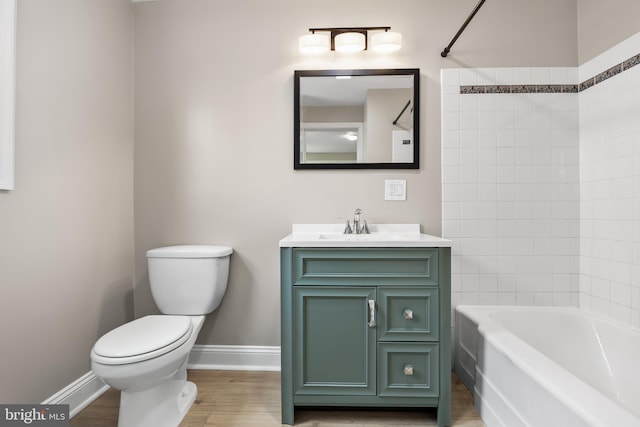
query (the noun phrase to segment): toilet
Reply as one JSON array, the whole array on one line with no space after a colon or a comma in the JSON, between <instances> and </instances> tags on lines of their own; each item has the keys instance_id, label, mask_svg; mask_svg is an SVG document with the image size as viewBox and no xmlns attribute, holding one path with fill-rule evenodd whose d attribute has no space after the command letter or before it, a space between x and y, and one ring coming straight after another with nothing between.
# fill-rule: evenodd
<instances>
[{"instance_id":1,"label":"toilet","mask_svg":"<svg viewBox=\"0 0 640 427\"><path fill-rule=\"evenodd\" d=\"M162 314L145 316L123 325L107 333L96 342L91 352L91 367L96 376L112 387L121 391L118 427L177 427L197 396L196 384L188 381L186 368L189 354L207 315L220 305L227 286L230 256L234 250L226 246L184 245L158 248L147 251L150 286L154 300Z\"/></svg>"}]
</instances>

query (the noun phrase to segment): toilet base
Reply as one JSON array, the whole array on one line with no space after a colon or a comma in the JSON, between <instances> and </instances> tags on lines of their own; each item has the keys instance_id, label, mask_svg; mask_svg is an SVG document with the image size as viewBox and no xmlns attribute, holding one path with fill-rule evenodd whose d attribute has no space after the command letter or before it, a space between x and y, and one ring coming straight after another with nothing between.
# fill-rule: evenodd
<instances>
[{"instance_id":1,"label":"toilet base","mask_svg":"<svg viewBox=\"0 0 640 427\"><path fill-rule=\"evenodd\" d=\"M152 388L133 392L122 391L121 394L118 427L177 427L191 407L197 396L197 388L194 383L180 379L166 380Z\"/></svg>"}]
</instances>

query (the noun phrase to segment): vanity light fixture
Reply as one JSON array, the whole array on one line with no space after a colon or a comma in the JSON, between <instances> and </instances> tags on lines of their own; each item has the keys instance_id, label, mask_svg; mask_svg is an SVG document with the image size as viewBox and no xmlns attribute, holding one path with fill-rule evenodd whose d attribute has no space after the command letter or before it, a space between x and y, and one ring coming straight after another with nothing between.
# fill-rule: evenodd
<instances>
[{"instance_id":1,"label":"vanity light fixture","mask_svg":"<svg viewBox=\"0 0 640 427\"><path fill-rule=\"evenodd\" d=\"M372 35L372 50L380 52L391 52L396 51L400 49L402 44L402 37L401 33L388 31L383 32Z\"/></svg>"},{"instance_id":2,"label":"vanity light fixture","mask_svg":"<svg viewBox=\"0 0 640 427\"><path fill-rule=\"evenodd\" d=\"M299 49L301 53L309 54L322 53L331 50L341 52L357 52L368 49L369 41L369 32L376 32L371 35L371 46L373 51L380 52L392 52L401 48L402 40L401 33L389 31L392 27L344 27L342 28L309 28L310 34L299 37ZM321 33L330 33L328 35Z\"/></svg>"},{"instance_id":3,"label":"vanity light fixture","mask_svg":"<svg viewBox=\"0 0 640 427\"><path fill-rule=\"evenodd\" d=\"M334 39L334 50L338 52L342 52L351 53L360 51L365 50L367 44L366 35L362 33L358 32L342 32L344 33L337 34Z\"/></svg>"},{"instance_id":4,"label":"vanity light fixture","mask_svg":"<svg viewBox=\"0 0 640 427\"><path fill-rule=\"evenodd\" d=\"M317 34L312 31L312 34L304 35L299 38L299 49L301 53L310 54L317 54L325 52L329 50L330 42L329 36L324 34Z\"/></svg>"}]
</instances>

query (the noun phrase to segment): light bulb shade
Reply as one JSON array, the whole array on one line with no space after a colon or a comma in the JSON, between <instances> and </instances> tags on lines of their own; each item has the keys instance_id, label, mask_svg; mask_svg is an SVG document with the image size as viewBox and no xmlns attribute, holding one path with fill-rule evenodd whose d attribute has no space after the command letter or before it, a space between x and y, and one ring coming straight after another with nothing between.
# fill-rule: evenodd
<instances>
[{"instance_id":1,"label":"light bulb shade","mask_svg":"<svg viewBox=\"0 0 640 427\"><path fill-rule=\"evenodd\" d=\"M371 41L373 51L386 52L392 52L400 49L402 44L402 37L401 33L395 32L388 31L379 33L373 35Z\"/></svg>"},{"instance_id":2,"label":"light bulb shade","mask_svg":"<svg viewBox=\"0 0 640 427\"><path fill-rule=\"evenodd\" d=\"M317 34L313 33L299 37L299 52L306 54L315 54L324 52L329 51L330 47L330 39L328 35L322 34Z\"/></svg>"},{"instance_id":3,"label":"light bulb shade","mask_svg":"<svg viewBox=\"0 0 640 427\"><path fill-rule=\"evenodd\" d=\"M336 35L334 40L335 46L335 50L339 52L356 52L361 51L365 49L366 42L366 38L364 34L356 32L347 32Z\"/></svg>"}]
</instances>

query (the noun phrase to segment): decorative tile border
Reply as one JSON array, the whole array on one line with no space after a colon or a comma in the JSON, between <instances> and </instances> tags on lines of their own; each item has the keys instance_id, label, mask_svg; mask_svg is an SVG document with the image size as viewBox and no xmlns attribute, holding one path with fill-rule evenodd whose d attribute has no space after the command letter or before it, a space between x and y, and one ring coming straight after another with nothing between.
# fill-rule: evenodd
<instances>
[{"instance_id":1,"label":"decorative tile border","mask_svg":"<svg viewBox=\"0 0 640 427\"><path fill-rule=\"evenodd\" d=\"M578 85L566 84L562 85L487 85L465 86L460 86L460 94L490 94L513 93L578 93Z\"/></svg>"},{"instance_id":2,"label":"decorative tile border","mask_svg":"<svg viewBox=\"0 0 640 427\"><path fill-rule=\"evenodd\" d=\"M521 85L482 85L460 86L460 94L491 94L514 93L523 93L527 94L538 93L578 93L619 74L635 66L640 64L640 53L621 63L617 64L609 69L590 78L579 84L571 84Z\"/></svg>"},{"instance_id":3,"label":"decorative tile border","mask_svg":"<svg viewBox=\"0 0 640 427\"><path fill-rule=\"evenodd\" d=\"M621 63L617 64L605 71L593 77L586 80L580 84L580 91L587 89L629 69L639 64L640 64L640 53L626 60Z\"/></svg>"}]
</instances>

